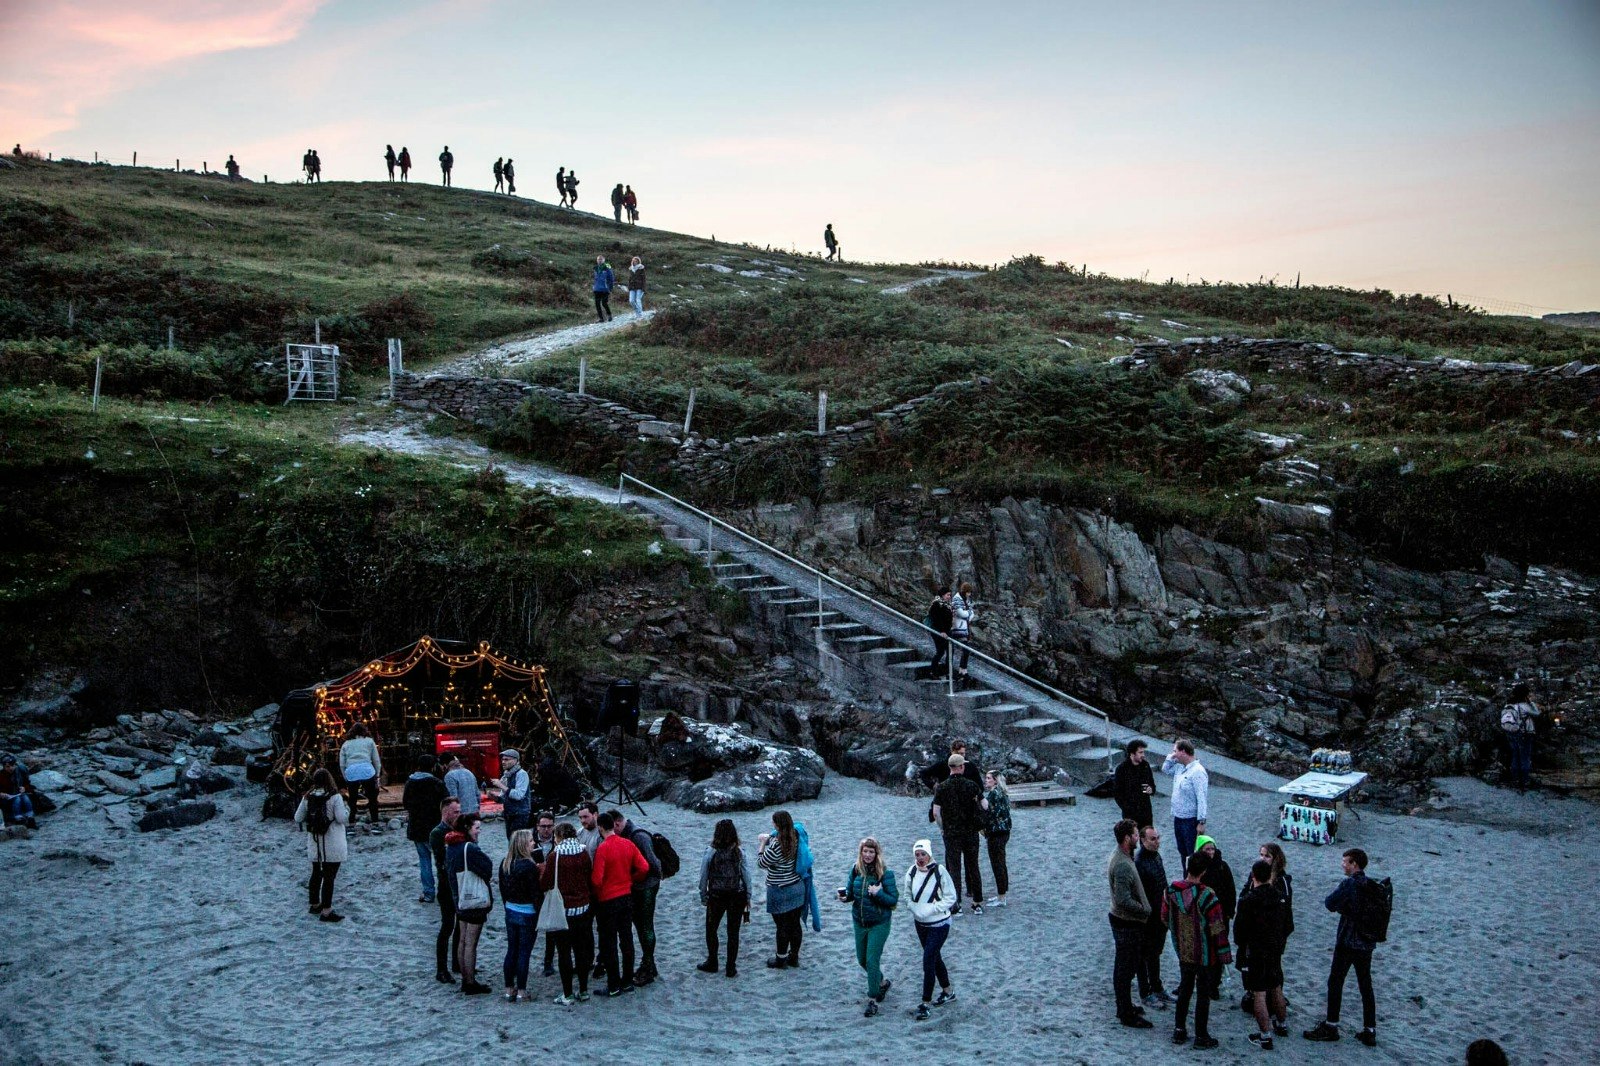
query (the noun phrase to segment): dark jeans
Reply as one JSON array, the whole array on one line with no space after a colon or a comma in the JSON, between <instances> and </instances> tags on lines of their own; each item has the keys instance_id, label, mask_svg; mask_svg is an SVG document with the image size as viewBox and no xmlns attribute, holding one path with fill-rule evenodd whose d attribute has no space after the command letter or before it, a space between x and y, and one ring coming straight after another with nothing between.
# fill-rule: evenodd
<instances>
[{"instance_id":1,"label":"dark jeans","mask_svg":"<svg viewBox=\"0 0 1600 1066\"><path fill-rule=\"evenodd\" d=\"M970 649L965 646L971 636L968 632L953 632L951 635L953 639L959 642L963 645L960 649L960 658L959 671L965 673L968 668L970 657Z\"/></svg>"},{"instance_id":2,"label":"dark jeans","mask_svg":"<svg viewBox=\"0 0 1600 1066\"><path fill-rule=\"evenodd\" d=\"M713 963L717 961L719 950L718 928L725 915L727 919L727 951L726 964L729 969L734 968L737 960L743 913L749 902L747 895L740 893L713 892L709 894L706 906L705 933L707 952L706 959Z\"/></svg>"},{"instance_id":3,"label":"dark jeans","mask_svg":"<svg viewBox=\"0 0 1600 1066\"><path fill-rule=\"evenodd\" d=\"M440 924L436 937L436 973L447 973L454 971L459 972L458 955L459 936L457 932L456 909L449 886L445 885L440 891L437 897L440 913Z\"/></svg>"},{"instance_id":4,"label":"dark jeans","mask_svg":"<svg viewBox=\"0 0 1600 1066\"><path fill-rule=\"evenodd\" d=\"M601 959L605 968L608 990L615 990L634 981L634 946L631 932L632 910L632 895L628 894L598 904L595 909L598 923ZM619 970L619 948L621 957Z\"/></svg>"},{"instance_id":5,"label":"dark jeans","mask_svg":"<svg viewBox=\"0 0 1600 1066\"><path fill-rule=\"evenodd\" d=\"M1174 838L1182 860L1182 868L1186 869L1188 858L1195 852L1195 843L1198 833L1198 818L1182 818L1174 817Z\"/></svg>"},{"instance_id":6,"label":"dark jeans","mask_svg":"<svg viewBox=\"0 0 1600 1066\"><path fill-rule=\"evenodd\" d=\"M950 925L947 921L939 925L927 926L917 923L915 927L922 950L923 981L922 986L922 1001L927 1002L932 999L933 989L936 979L941 989L948 989L951 982L941 955L942 947L950 934Z\"/></svg>"},{"instance_id":7,"label":"dark jeans","mask_svg":"<svg viewBox=\"0 0 1600 1066\"><path fill-rule=\"evenodd\" d=\"M927 669L929 676L934 676L939 670L944 669L949 651L949 639L944 635L936 633L933 637L933 657Z\"/></svg>"},{"instance_id":8,"label":"dark jeans","mask_svg":"<svg viewBox=\"0 0 1600 1066\"><path fill-rule=\"evenodd\" d=\"M6 824L23 823L34 818L35 812L31 799L26 792L15 794L11 799L6 801L5 819Z\"/></svg>"},{"instance_id":9,"label":"dark jeans","mask_svg":"<svg viewBox=\"0 0 1600 1066\"><path fill-rule=\"evenodd\" d=\"M1005 897L1009 888L1009 877L1007 861L1007 847L1010 835L1008 832L990 832L986 838L987 851L995 884L996 896Z\"/></svg>"},{"instance_id":10,"label":"dark jeans","mask_svg":"<svg viewBox=\"0 0 1600 1066\"><path fill-rule=\"evenodd\" d=\"M1215 966L1207 967L1180 962L1180 980L1176 995L1177 1000L1174 1021L1175 1029L1185 1029L1191 995L1195 997L1194 1034L1197 1039L1209 1036L1208 1026L1209 1010L1211 1000L1210 989L1219 977L1213 972L1220 968Z\"/></svg>"},{"instance_id":11,"label":"dark jeans","mask_svg":"<svg viewBox=\"0 0 1600 1066\"><path fill-rule=\"evenodd\" d=\"M348 781L347 786L350 792L351 808L350 816L352 821L358 819L358 810L361 796L365 796L368 800L370 819L375 825L379 820L378 803L379 787L377 779L373 778L365 781Z\"/></svg>"},{"instance_id":12,"label":"dark jeans","mask_svg":"<svg viewBox=\"0 0 1600 1066\"><path fill-rule=\"evenodd\" d=\"M504 987L526 990L530 959L537 938L536 916L506 910L505 916L507 947L503 965Z\"/></svg>"},{"instance_id":13,"label":"dark jeans","mask_svg":"<svg viewBox=\"0 0 1600 1066\"><path fill-rule=\"evenodd\" d=\"M803 905L792 910L774 915L776 926L776 954L780 957L786 957L793 963L797 963L803 938L803 918L807 908Z\"/></svg>"},{"instance_id":14,"label":"dark jeans","mask_svg":"<svg viewBox=\"0 0 1600 1066\"><path fill-rule=\"evenodd\" d=\"M567 915L568 929L564 932L557 932L547 935L547 944L554 944L558 952L560 971L564 995L573 995L573 980L576 975L579 991L587 992L589 979L594 956L593 945L593 909L579 916ZM552 901L551 905L560 905Z\"/></svg>"},{"instance_id":15,"label":"dark jeans","mask_svg":"<svg viewBox=\"0 0 1600 1066\"><path fill-rule=\"evenodd\" d=\"M1136 976L1141 999L1147 995L1165 993L1161 975L1161 961L1167 944L1168 930L1162 923L1146 923L1143 930L1143 944Z\"/></svg>"},{"instance_id":16,"label":"dark jeans","mask_svg":"<svg viewBox=\"0 0 1600 1066\"><path fill-rule=\"evenodd\" d=\"M1131 986L1140 967L1141 955L1144 949L1144 923L1126 921L1108 915L1114 942L1114 966L1113 979L1116 1008L1119 1019L1126 1019L1137 1013L1131 992Z\"/></svg>"},{"instance_id":17,"label":"dark jeans","mask_svg":"<svg viewBox=\"0 0 1600 1066\"><path fill-rule=\"evenodd\" d=\"M622 220L622 213L623 207L621 203L617 203L613 204L615 220L620 223Z\"/></svg>"},{"instance_id":18,"label":"dark jeans","mask_svg":"<svg viewBox=\"0 0 1600 1066\"><path fill-rule=\"evenodd\" d=\"M1327 1008L1327 1020L1337 1025L1341 1012L1343 988L1350 969L1354 966L1362 1002L1363 1026L1369 1029L1375 1028L1376 1006L1371 974L1372 952L1340 947L1336 947L1328 981Z\"/></svg>"},{"instance_id":19,"label":"dark jeans","mask_svg":"<svg viewBox=\"0 0 1600 1066\"><path fill-rule=\"evenodd\" d=\"M341 864L336 862L321 862L313 861L308 896L309 905L318 907L323 910L331 910L335 880Z\"/></svg>"},{"instance_id":20,"label":"dark jeans","mask_svg":"<svg viewBox=\"0 0 1600 1066\"><path fill-rule=\"evenodd\" d=\"M963 866L965 866L967 894L973 904L983 900L981 873L979 865L979 835L975 832L947 832L942 835L945 851L945 862L957 891L957 908L959 909L962 899L962 884Z\"/></svg>"},{"instance_id":21,"label":"dark jeans","mask_svg":"<svg viewBox=\"0 0 1600 1066\"><path fill-rule=\"evenodd\" d=\"M597 290L592 293L598 320L603 321L610 319L612 315L609 305L609 292Z\"/></svg>"},{"instance_id":22,"label":"dark jeans","mask_svg":"<svg viewBox=\"0 0 1600 1066\"><path fill-rule=\"evenodd\" d=\"M635 888L632 893L632 919L633 927L637 932L641 957L641 968L647 973L653 973L656 938L654 927L655 912L659 886L646 888Z\"/></svg>"},{"instance_id":23,"label":"dark jeans","mask_svg":"<svg viewBox=\"0 0 1600 1066\"><path fill-rule=\"evenodd\" d=\"M531 811L518 813L508 812L503 813L506 835L508 840L518 830L530 828Z\"/></svg>"},{"instance_id":24,"label":"dark jeans","mask_svg":"<svg viewBox=\"0 0 1600 1066\"><path fill-rule=\"evenodd\" d=\"M1529 733L1508 734L1511 754L1511 779L1514 784L1525 786L1529 783L1534 736Z\"/></svg>"}]
</instances>

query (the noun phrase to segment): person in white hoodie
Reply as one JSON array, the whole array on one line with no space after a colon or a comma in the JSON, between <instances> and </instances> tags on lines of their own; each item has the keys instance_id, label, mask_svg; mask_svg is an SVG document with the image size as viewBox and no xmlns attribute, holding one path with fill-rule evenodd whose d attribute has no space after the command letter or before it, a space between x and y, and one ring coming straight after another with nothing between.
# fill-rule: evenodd
<instances>
[{"instance_id":1,"label":"person in white hoodie","mask_svg":"<svg viewBox=\"0 0 1600 1066\"><path fill-rule=\"evenodd\" d=\"M923 954L923 976L922 999L915 1013L919 1021L929 1018L929 1005L943 1005L955 1000L941 952L951 930L951 914L957 900L957 889L948 871L933 861L930 840L925 839L916 841L913 849L914 863L907 871L901 901L909 905ZM941 988L938 999L932 998L935 981Z\"/></svg>"},{"instance_id":2,"label":"person in white hoodie","mask_svg":"<svg viewBox=\"0 0 1600 1066\"><path fill-rule=\"evenodd\" d=\"M375 827L379 825L378 799L381 776L381 761L377 746L365 725L358 722L352 727L340 750L340 763L341 773L350 789L351 814L356 816L361 796L365 795L368 799L371 825Z\"/></svg>"}]
</instances>

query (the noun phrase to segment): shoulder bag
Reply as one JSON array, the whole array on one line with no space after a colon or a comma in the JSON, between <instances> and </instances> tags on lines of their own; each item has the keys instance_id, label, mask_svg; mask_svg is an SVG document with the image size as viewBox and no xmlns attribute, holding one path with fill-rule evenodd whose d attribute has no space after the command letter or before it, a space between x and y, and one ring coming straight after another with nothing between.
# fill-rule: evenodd
<instances>
[{"instance_id":1,"label":"shoulder bag","mask_svg":"<svg viewBox=\"0 0 1600 1066\"><path fill-rule=\"evenodd\" d=\"M457 876L457 911L468 911L490 907L490 892L487 883L470 868L470 849L472 845L469 841L463 848L463 869Z\"/></svg>"},{"instance_id":2,"label":"shoulder bag","mask_svg":"<svg viewBox=\"0 0 1600 1066\"><path fill-rule=\"evenodd\" d=\"M564 902L559 889L559 853L552 852L549 860L555 863L552 889L546 895L535 926L536 931L545 933L564 932L568 930L568 924Z\"/></svg>"}]
</instances>

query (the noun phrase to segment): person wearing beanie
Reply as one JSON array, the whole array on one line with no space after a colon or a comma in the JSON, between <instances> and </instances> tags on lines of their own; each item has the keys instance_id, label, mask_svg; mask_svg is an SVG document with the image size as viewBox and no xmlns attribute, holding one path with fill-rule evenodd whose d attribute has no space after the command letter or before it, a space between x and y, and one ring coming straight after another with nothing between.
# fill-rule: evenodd
<instances>
[{"instance_id":1,"label":"person wearing beanie","mask_svg":"<svg viewBox=\"0 0 1600 1066\"><path fill-rule=\"evenodd\" d=\"M962 873L965 866L967 888L973 915L982 915L983 890L979 862L979 837L985 821L981 805L983 797L981 786L965 773L966 760L960 753L952 753L948 759L949 775L935 790L932 811L942 830L947 864L957 891L952 914L960 914Z\"/></svg>"},{"instance_id":2,"label":"person wearing beanie","mask_svg":"<svg viewBox=\"0 0 1600 1066\"><path fill-rule=\"evenodd\" d=\"M951 919L957 895L956 886L949 873L933 861L930 840L917 840L913 848L914 862L905 875L906 888L900 899L908 904L922 949L923 963L922 998L915 1015L917 1021L928 1020L931 1006L945 1005L956 998L950 987L950 979L942 957L942 948L951 930ZM933 999L933 988L936 980L941 989L938 999Z\"/></svg>"}]
</instances>

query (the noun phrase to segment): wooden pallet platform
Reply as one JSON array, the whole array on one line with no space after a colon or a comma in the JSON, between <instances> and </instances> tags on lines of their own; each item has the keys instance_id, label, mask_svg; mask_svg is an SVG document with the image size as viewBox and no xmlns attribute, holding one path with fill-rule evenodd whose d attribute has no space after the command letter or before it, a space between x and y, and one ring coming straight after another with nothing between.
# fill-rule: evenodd
<instances>
[{"instance_id":1,"label":"wooden pallet platform","mask_svg":"<svg viewBox=\"0 0 1600 1066\"><path fill-rule=\"evenodd\" d=\"M1025 782L1008 785L1009 798L1012 805L1031 805L1040 806L1057 803L1068 805L1076 805L1076 795L1071 789L1053 782Z\"/></svg>"}]
</instances>

